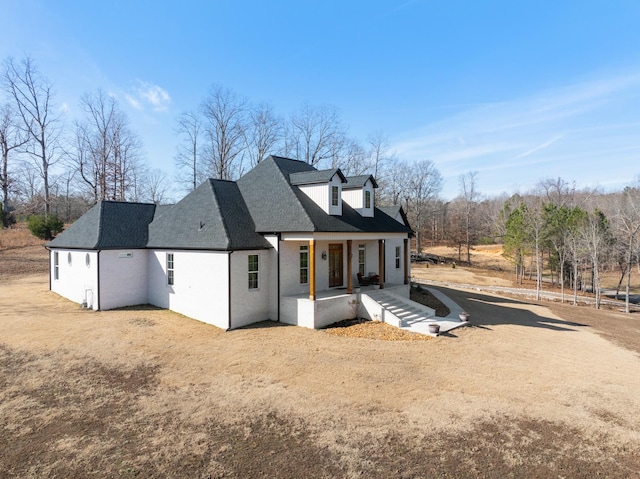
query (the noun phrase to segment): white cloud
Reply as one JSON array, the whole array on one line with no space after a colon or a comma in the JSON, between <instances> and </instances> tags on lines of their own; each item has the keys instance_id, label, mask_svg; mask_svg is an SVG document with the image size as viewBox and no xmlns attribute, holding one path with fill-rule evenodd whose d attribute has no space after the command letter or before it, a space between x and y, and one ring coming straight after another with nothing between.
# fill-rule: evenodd
<instances>
[{"instance_id":1,"label":"white cloud","mask_svg":"<svg viewBox=\"0 0 640 479\"><path fill-rule=\"evenodd\" d=\"M152 106L155 111L162 111L166 110L171 101L171 99L167 91L160 87L160 86L140 81L140 87L138 88L138 92L143 99Z\"/></svg>"},{"instance_id":2,"label":"white cloud","mask_svg":"<svg viewBox=\"0 0 640 479\"><path fill-rule=\"evenodd\" d=\"M132 88L132 92L125 95L125 98L132 107L138 110L143 110L147 107L150 107L153 111L160 112L167 110L171 102L171 98L169 94L166 90L159 86L151 83L138 80L137 85Z\"/></svg>"},{"instance_id":3,"label":"white cloud","mask_svg":"<svg viewBox=\"0 0 640 479\"><path fill-rule=\"evenodd\" d=\"M134 108L138 110L142 110L142 106L140 102L136 98L129 94L125 94L125 98L128 103Z\"/></svg>"},{"instance_id":4,"label":"white cloud","mask_svg":"<svg viewBox=\"0 0 640 479\"><path fill-rule=\"evenodd\" d=\"M640 173L637 139L639 133L637 112L640 108L640 73L607 77L541 92L516 100L472 107L450 117L438 118L421 128L396 137L392 146L400 157L410 161L431 159L445 178L445 196L456 195L455 178L465 171L477 170L481 172L479 183L487 191L505 191L517 185L528 189L542 178L560 176L586 186L626 180L618 171L627 171L628 178ZM583 163L588 159L589 168Z\"/></svg>"}]
</instances>

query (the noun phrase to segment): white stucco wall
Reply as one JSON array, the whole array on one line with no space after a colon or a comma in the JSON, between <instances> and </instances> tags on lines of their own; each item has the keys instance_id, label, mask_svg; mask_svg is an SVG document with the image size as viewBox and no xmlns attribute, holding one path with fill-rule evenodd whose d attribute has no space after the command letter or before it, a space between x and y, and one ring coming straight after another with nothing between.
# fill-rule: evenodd
<instances>
[{"instance_id":1,"label":"white stucco wall","mask_svg":"<svg viewBox=\"0 0 640 479\"><path fill-rule=\"evenodd\" d=\"M279 307L278 303L279 299L277 286L278 282L278 251L282 243L278 241L278 236L265 236L265 238L270 243L273 248L271 256L271 261L269 275L270 288L269 291L269 319L276 321L278 318L278 313Z\"/></svg>"},{"instance_id":2,"label":"white stucco wall","mask_svg":"<svg viewBox=\"0 0 640 479\"><path fill-rule=\"evenodd\" d=\"M231 315L232 319L231 328L237 328L261 321L270 319L270 302L271 290L277 288L272 274L276 254L274 250L259 250L255 251L235 251L230 255L231 265L231 296L232 300ZM258 289L248 289L248 256L257 253L259 266Z\"/></svg>"},{"instance_id":3,"label":"white stucco wall","mask_svg":"<svg viewBox=\"0 0 640 479\"><path fill-rule=\"evenodd\" d=\"M351 319L357 316L356 294L342 294L326 298L322 298L312 301L307 298L301 298L291 297L283 298L283 304L281 312L281 322L285 323L313 329L321 328L345 319Z\"/></svg>"},{"instance_id":4,"label":"white stucco wall","mask_svg":"<svg viewBox=\"0 0 640 479\"><path fill-rule=\"evenodd\" d=\"M300 251L300 246L309 245L308 241L288 241L281 242L280 257L280 264L281 296L287 296L309 293L309 284L300 284L300 261L299 257ZM316 247L316 262L320 258Z\"/></svg>"},{"instance_id":5,"label":"white stucco wall","mask_svg":"<svg viewBox=\"0 0 640 479\"><path fill-rule=\"evenodd\" d=\"M143 304L148 304L147 271L148 251L139 249L129 250L104 250L99 253L100 269L100 309L111 309L119 307Z\"/></svg>"},{"instance_id":6,"label":"white stucco wall","mask_svg":"<svg viewBox=\"0 0 640 479\"><path fill-rule=\"evenodd\" d=\"M402 284L404 281L404 253L403 238L388 238L385 242L385 283ZM396 268L395 255L396 246L400 246L400 261L399 268Z\"/></svg>"},{"instance_id":7,"label":"white stucco wall","mask_svg":"<svg viewBox=\"0 0 640 479\"><path fill-rule=\"evenodd\" d=\"M192 318L226 329L228 328L229 310L228 287L228 252L192 251L164 251L154 250L149 252L148 271L148 291L149 303L178 312ZM174 254L174 285L167 285L166 266L166 256L168 252Z\"/></svg>"},{"instance_id":8,"label":"white stucco wall","mask_svg":"<svg viewBox=\"0 0 640 479\"><path fill-rule=\"evenodd\" d=\"M97 252L84 250L54 250L50 252L50 275L51 290L59 295L79 304L86 302L88 308L98 309L97 298ZM54 260L55 252L57 252L59 260L58 265L58 279L54 279ZM89 256L89 266L87 266L86 261L87 253ZM68 263L68 256L71 255L71 264Z\"/></svg>"},{"instance_id":9,"label":"white stucco wall","mask_svg":"<svg viewBox=\"0 0 640 479\"><path fill-rule=\"evenodd\" d=\"M352 272L353 278L352 278L354 287L359 285L358 284L357 274L359 270L359 259L358 255L359 251L359 246L364 243L365 247L365 266L364 275L366 276L370 273L379 273L378 262L378 242L374 241L354 240L352 243Z\"/></svg>"}]
</instances>

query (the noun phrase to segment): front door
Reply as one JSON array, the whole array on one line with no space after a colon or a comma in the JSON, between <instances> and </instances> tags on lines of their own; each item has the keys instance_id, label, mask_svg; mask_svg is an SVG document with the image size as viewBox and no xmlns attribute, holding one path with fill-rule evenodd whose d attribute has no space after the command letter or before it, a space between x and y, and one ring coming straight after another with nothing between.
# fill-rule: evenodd
<instances>
[{"instance_id":1,"label":"front door","mask_svg":"<svg viewBox=\"0 0 640 479\"><path fill-rule=\"evenodd\" d=\"M329 287L337 287L343 285L343 244L329 244Z\"/></svg>"}]
</instances>

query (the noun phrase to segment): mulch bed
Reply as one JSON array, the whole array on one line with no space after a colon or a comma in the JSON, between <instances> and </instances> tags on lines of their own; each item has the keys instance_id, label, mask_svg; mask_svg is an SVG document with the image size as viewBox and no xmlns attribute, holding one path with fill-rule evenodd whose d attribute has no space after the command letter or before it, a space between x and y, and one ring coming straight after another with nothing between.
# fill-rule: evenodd
<instances>
[{"instance_id":1,"label":"mulch bed","mask_svg":"<svg viewBox=\"0 0 640 479\"><path fill-rule=\"evenodd\" d=\"M346 337L391 341L421 341L433 339L431 336L406 331L379 321L374 321L354 318L356 319L344 320L325 327L325 331L329 334ZM451 311L432 294L428 291L417 286L411 288L410 299L436 310L436 317L446 317Z\"/></svg>"}]
</instances>

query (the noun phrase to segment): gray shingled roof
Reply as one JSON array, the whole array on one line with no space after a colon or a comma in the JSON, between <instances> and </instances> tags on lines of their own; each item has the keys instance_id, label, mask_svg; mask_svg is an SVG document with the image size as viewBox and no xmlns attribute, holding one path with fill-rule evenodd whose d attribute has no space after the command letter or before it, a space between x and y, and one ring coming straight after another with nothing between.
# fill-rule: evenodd
<instances>
[{"instance_id":1,"label":"gray shingled roof","mask_svg":"<svg viewBox=\"0 0 640 479\"><path fill-rule=\"evenodd\" d=\"M102 201L97 204L48 245L55 248L106 249L139 248L231 250L271 248L270 243L259 233L298 232L386 232L411 233L411 229L395 220L397 210L374 209L374 218L363 217L344 201L342 216L329 215L295 185L291 184L291 178L325 178L327 182L335 174L341 174L339 170L326 170L319 172L304 162L270 155L237 182L210 179L173 206L157 207L151 204Z\"/></svg>"},{"instance_id":2,"label":"gray shingled roof","mask_svg":"<svg viewBox=\"0 0 640 479\"><path fill-rule=\"evenodd\" d=\"M152 204L134 203L107 201L100 201L66 230L48 244L49 247L88 249L144 248L147 244L148 234L148 225L152 221L156 206Z\"/></svg>"},{"instance_id":3,"label":"gray shingled roof","mask_svg":"<svg viewBox=\"0 0 640 479\"><path fill-rule=\"evenodd\" d=\"M237 183L255 224L256 231L265 233L299 231L314 231L313 223L300 203L294 189L289 182L289 174L316 170L305 162L274 156L269 156L237 181Z\"/></svg>"},{"instance_id":4,"label":"gray shingled roof","mask_svg":"<svg viewBox=\"0 0 640 479\"><path fill-rule=\"evenodd\" d=\"M363 188L366 183L369 179L371 181L374 188L379 188L377 183L372 175L359 175L355 176L346 177L347 184L343 186L343 189Z\"/></svg>"},{"instance_id":5,"label":"gray shingled roof","mask_svg":"<svg viewBox=\"0 0 640 479\"><path fill-rule=\"evenodd\" d=\"M346 183L347 181L340 169L334 168L335 169L319 170L315 170L315 169L307 171L291 173L289 175L290 183L293 185L307 185L321 183L327 183L337 174L340 178L342 183ZM289 160L293 162L297 160Z\"/></svg>"},{"instance_id":6,"label":"gray shingled roof","mask_svg":"<svg viewBox=\"0 0 640 479\"><path fill-rule=\"evenodd\" d=\"M373 218L363 217L344 201L342 216L329 215L296 186L291 184L289 180L293 174L312 171L313 167L300 161L271 156L259 163L259 164L237 182L255 223L256 231L264 233L273 232L391 232L410 233L411 229L399 223L379 209L375 209Z\"/></svg>"},{"instance_id":7,"label":"gray shingled roof","mask_svg":"<svg viewBox=\"0 0 640 479\"><path fill-rule=\"evenodd\" d=\"M223 250L259 249L271 247L264 237L256 233L254 225L236 182L209 179L171 208L162 214L149 225L149 240L147 246L153 248Z\"/></svg>"},{"instance_id":8,"label":"gray shingled roof","mask_svg":"<svg viewBox=\"0 0 640 479\"><path fill-rule=\"evenodd\" d=\"M391 217L395 219L399 213L405 225L410 226L408 219L404 210L401 205L395 205L391 206L382 206L378 208Z\"/></svg>"}]
</instances>

